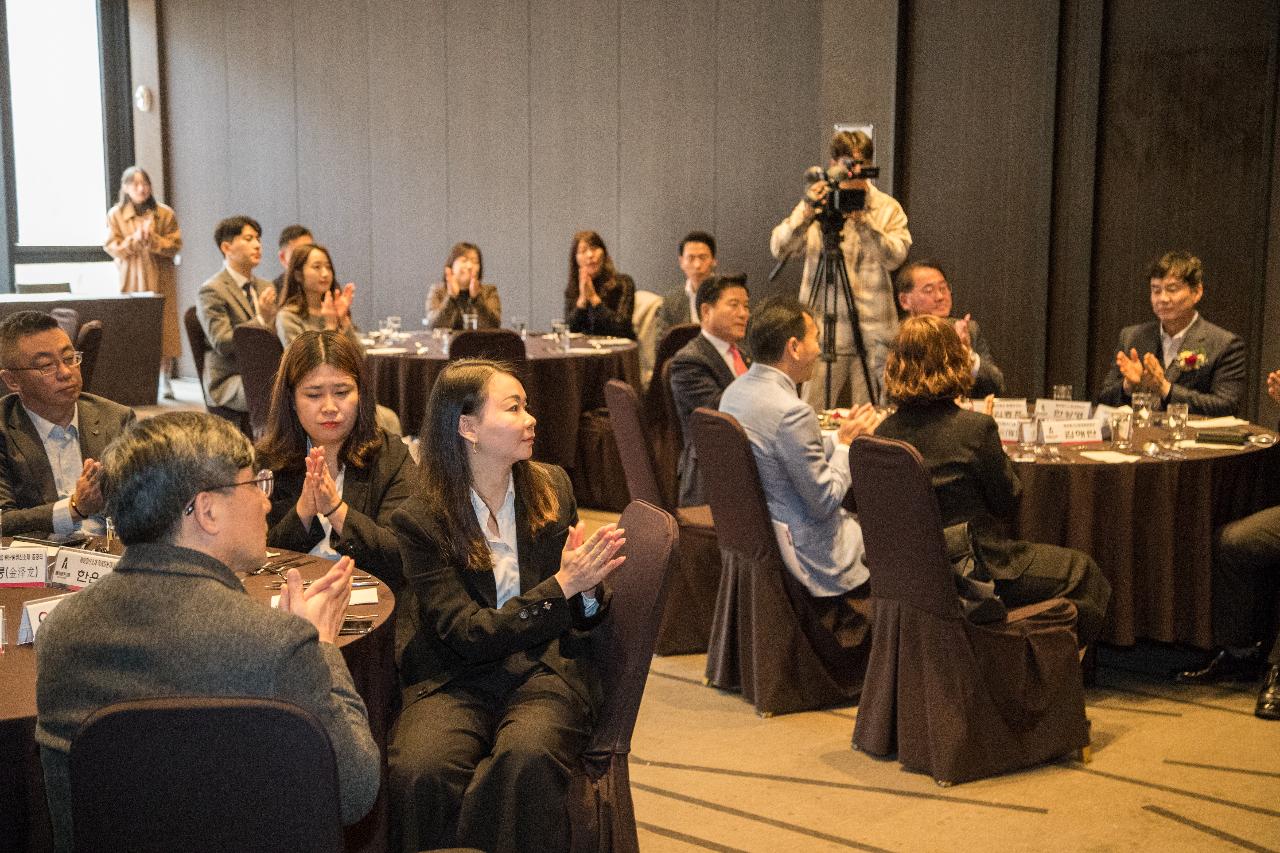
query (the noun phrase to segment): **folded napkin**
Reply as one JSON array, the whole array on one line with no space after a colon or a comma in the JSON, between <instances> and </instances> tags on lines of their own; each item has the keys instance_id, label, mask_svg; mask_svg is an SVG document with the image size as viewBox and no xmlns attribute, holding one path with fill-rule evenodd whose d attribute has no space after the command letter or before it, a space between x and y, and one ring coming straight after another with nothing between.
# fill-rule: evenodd
<instances>
[{"instance_id":1,"label":"folded napkin","mask_svg":"<svg viewBox=\"0 0 1280 853\"><path fill-rule=\"evenodd\" d=\"M390 347L373 347L366 349L366 355L387 355L408 353L408 349L404 347L398 347L392 346Z\"/></svg>"},{"instance_id":2,"label":"folded napkin","mask_svg":"<svg viewBox=\"0 0 1280 853\"><path fill-rule=\"evenodd\" d=\"M1225 416L1221 417L1204 419L1188 419L1188 427L1200 430L1207 429L1220 429L1248 425L1248 421L1243 419L1231 416Z\"/></svg>"},{"instance_id":3,"label":"folded napkin","mask_svg":"<svg viewBox=\"0 0 1280 853\"><path fill-rule=\"evenodd\" d=\"M1079 455L1093 461L1111 464L1126 463L1134 463L1140 458L1137 456L1110 450L1099 450L1097 451L1081 451Z\"/></svg>"}]
</instances>

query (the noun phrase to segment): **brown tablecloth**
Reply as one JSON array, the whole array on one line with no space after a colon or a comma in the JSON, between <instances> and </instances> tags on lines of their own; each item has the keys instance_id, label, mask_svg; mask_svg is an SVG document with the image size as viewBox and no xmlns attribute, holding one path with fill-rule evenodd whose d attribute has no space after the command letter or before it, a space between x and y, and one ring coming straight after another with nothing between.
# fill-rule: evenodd
<instances>
[{"instance_id":1,"label":"brown tablecloth","mask_svg":"<svg viewBox=\"0 0 1280 853\"><path fill-rule=\"evenodd\" d=\"M528 361L523 379L531 413L538 419L533 458L565 468L571 475L580 504L619 511L625 506L625 481L615 448L609 446L612 434L600 438L608 429L593 412L605 408L604 387L610 378L624 380L641 392L638 350L634 342L613 346L593 346L590 338L574 337L572 351L564 352L556 341L531 333L526 342ZM432 386L447 361L441 341L424 332L394 345L407 351L382 355L373 347L368 359L377 402L397 412L406 435L418 435ZM606 499L607 495L623 495L622 506L617 506L618 498Z\"/></svg>"},{"instance_id":2,"label":"brown tablecloth","mask_svg":"<svg viewBox=\"0 0 1280 853\"><path fill-rule=\"evenodd\" d=\"M1025 540L1068 546L1091 554L1112 585L1107 641L1129 646L1139 638L1186 643L1204 648L1212 647L1211 602L1212 539L1216 527L1280 502L1280 453L1275 446L1248 445L1242 450L1187 448L1185 460L1142 459L1134 464L1107 464L1080 457L1080 451L1110 449L1110 443L1059 447L1061 461L1014 462L1024 489L1014 535ZM1138 453L1147 441L1168 439L1165 429L1138 429L1133 452ZM1276 435L1257 426L1240 431Z\"/></svg>"},{"instance_id":3,"label":"brown tablecloth","mask_svg":"<svg viewBox=\"0 0 1280 853\"><path fill-rule=\"evenodd\" d=\"M94 319L103 321L103 338L92 382L85 390L128 406L152 405L156 404L160 361L163 297L149 292L90 297L67 294L46 294L0 295L0 319L21 310L48 311L56 307L74 308L78 313L81 325Z\"/></svg>"},{"instance_id":4,"label":"brown tablecloth","mask_svg":"<svg viewBox=\"0 0 1280 853\"><path fill-rule=\"evenodd\" d=\"M5 652L0 658L0 781L5 799L0 811L0 852L44 853L53 847L38 751L34 738L36 707L35 691L36 671L33 645L16 645L23 603L32 599L61 594L66 590L51 588L0 588L0 606L6 607ZM394 659L394 595L383 585L379 585L379 605L354 607L354 611L376 617L374 628L368 635L339 637L339 644L356 686L367 706L372 734L385 755L386 737L398 706L398 690ZM385 851L386 833L385 793L381 793L368 817L346 830L347 850ZM276 592L267 586L276 576L269 574L244 579L248 593L266 604ZM299 566L304 578L318 577L330 564L317 558Z\"/></svg>"}]
</instances>

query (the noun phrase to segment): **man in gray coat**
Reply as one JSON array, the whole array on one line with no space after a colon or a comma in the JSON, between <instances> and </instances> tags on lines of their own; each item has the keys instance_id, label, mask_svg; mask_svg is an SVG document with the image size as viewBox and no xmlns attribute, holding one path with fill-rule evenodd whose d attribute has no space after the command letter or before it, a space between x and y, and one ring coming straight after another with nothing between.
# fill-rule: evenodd
<instances>
[{"instance_id":1,"label":"man in gray coat","mask_svg":"<svg viewBox=\"0 0 1280 853\"><path fill-rule=\"evenodd\" d=\"M211 350L206 356L201 380L209 400L215 405L244 412L248 409L233 337L233 328L248 323L256 323L274 331L277 310L276 291L271 282L255 276L253 270L261 261L261 226L248 216L236 216L222 220L216 228L214 238L225 259L224 267L201 286L197 296L197 315Z\"/></svg>"},{"instance_id":2,"label":"man in gray coat","mask_svg":"<svg viewBox=\"0 0 1280 853\"><path fill-rule=\"evenodd\" d=\"M379 785L379 754L368 727L367 712L335 643L349 597L353 562L345 557L305 591L296 569L289 572L278 611L250 599L236 574L260 566L265 551L270 473L254 474L252 445L228 421L203 413L168 413L134 424L105 453L103 491L127 552L110 575L67 600L49 615L36 638L38 718L36 730L58 850L72 850L68 755L74 735L91 712L123 700L169 696L227 696L271 698L295 704L315 716L332 742L337 767L342 818L349 825L362 817L373 804Z\"/></svg>"}]
</instances>

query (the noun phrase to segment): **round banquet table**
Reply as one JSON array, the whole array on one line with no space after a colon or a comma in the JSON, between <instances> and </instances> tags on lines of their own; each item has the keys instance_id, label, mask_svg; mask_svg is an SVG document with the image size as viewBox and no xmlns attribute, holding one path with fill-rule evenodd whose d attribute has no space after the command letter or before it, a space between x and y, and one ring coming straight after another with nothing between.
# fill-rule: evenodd
<instances>
[{"instance_id":1,"label":"round banquet table","mask_svg":"<svg viewBox=\"0 0 1280 853\"><path fill-rule=\"evenodd\" d=\"M0 605L5 607L5 647L0 659L0 787L5 800L0 812L0 853L51 851L53 846L38 749L34 737L36 713L36 668L34 646L16 645L23 604L29 600L62 594L65 590L52 587L31 588L0 588ZM369 634L340 636L338 642L356 687L367 707L372 734L385 756L386 736L397 708L398 692L394 658L394 594L383 584L378 585L378 605L353 606L350 612L375 618ZM382 792L367 818L346 829L347 850L385 851L386 827L385 796ZM242 578L248 593L266 605L277 591L267 585L278 577L270 573ZM305 579L319 577L332 564L320 558L311 558L296 565Z\"/></svg>"},{"instance_id":2,"label":"round banquet table","mask_svg":"<svg viewBox=\"0 0 1280 853\"><path fill-rule=\"evenodd\" d=\"M620 345L593 345L589 336L574 336L570 352L565 352L555 340L531 332L526 341L528 368L524 381L530 410L538 420L534 454L537 459L571 469L574 465L577 442L578 415L605 406L603 388L609 379L623 379L640 391L639 349L633 340ZM368 359L378 402L399 414L406 435L418 435L424 417L427 400L434 382L448 360L441 341L425 333L415 333L393 347L370 347Z\"/></svg>"},{"instance_id":3,"label":"round banquet table","mask_svg":"<svg viewBox=\"0 0 1280 853\"><path fill-rule=\"evenodd\" d=\"M1120 645L1132 645L1138 638L1185 643L1204 648L1212 648L1212 535L1219 526L1280 502L1280 453L1274 445L1247 444L1241 449L1192 446L1181 450L1186 459L1154 459L1144 456L1132 464L1099 462L1080 456L1082 451L1112 449L1109 442L1058 447L1058 459L1013 462L1023 490L1014 533L1017 538L1071 547L1091 554L1111 584L1112 592L1105 640ZM1168 440L1168 430L1156 427L1136 430L1132 453L1139 454L1147 442ZM1252 425L1237 431L1276 437L1274 432Z\"/></svg>"}]
</instances>

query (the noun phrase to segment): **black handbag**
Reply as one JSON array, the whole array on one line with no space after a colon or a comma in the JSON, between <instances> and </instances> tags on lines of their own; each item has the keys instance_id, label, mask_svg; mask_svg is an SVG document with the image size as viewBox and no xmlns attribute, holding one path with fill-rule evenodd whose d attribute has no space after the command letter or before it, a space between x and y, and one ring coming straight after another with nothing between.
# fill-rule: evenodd
<instances>
[{"instance_id":1,"label":"black handbag","mask_svg":"<svg viewBox=\"0 0 1280 853\"><path fill-rule=\"evenodd\" d=\"M943 528L947 556L953 570L957 592L966 620L976 624L984 624L1004 621L1007 615L1007 609L995 591L995 584L983 560L979 546L970 523L964 522Z\"/></svg>"}]
</instances>

